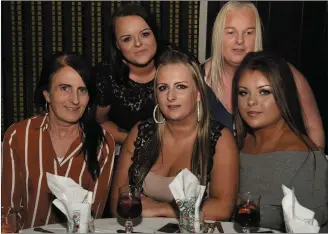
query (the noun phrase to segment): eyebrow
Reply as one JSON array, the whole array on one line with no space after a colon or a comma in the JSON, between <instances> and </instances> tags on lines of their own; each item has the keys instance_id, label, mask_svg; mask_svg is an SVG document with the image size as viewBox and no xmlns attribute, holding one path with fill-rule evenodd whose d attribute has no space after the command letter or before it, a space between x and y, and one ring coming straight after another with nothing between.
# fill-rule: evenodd
<instances>
[{"instance_id":1,"label":"eyebrow","mask_svg":"<svg viewBox=\"0 0 328 234\"><path fill-rule=\"evenodd\" d=\"M146 28L140 31L139 33L141 33L147 30L151 30L150 31L152 30L148 27L149 28ZM131 36L131 34L127 34L126 35L122 35L121 34L120 39L123 37Z\"/></svg>"},{"instance_id":2,"label":"eyebrow","mask_svg":"<svg viewBox=\"0 0 328 234\"><path fill-rule=\"evenodd\" d=\"M187 83L188 85L188 81L182 81L178 82L175 82L174 85L180 84L183 83ZM164 85L162 84L168 85L165 83L157 83L157 87L159 85Z\"/></svg>"},{"instance_id":3,"label":"eyebrow","mask_svg":"<svg viewBox=\"0 0 328 234\"><path fill-rule=\"evenodd\" d=\"M271 87L271 85L263 85L256 88L259 89L265 87ZM247 87L241 86L238 87L241 88L247 89Z\"/></svg>"},{"instance_id":4,"label":"eyebrow","mask_svg":"<svg viewBox=\"0 0 328 234\"><path fill-rule=\"evenodd\" d=\"M236 29L236 27L235 27L228 26L228 27L223 28L225 29ZM247 28L246 29L246 30L253 29L255 30L257 28L253 27L249 27Z\"/></svg>"},{"instance_id":5,"label":"eyebrow","mask_svg":"<svg viewBox=\"0 0 328 234\"><path fill-rule=\"evenodd\" d=\"M63 83L58 85L59 87L63 86L67 86L72 87L72 85ZM88 88L85 86L80 86L77 88Z\"/></svg>"}]
</instances>

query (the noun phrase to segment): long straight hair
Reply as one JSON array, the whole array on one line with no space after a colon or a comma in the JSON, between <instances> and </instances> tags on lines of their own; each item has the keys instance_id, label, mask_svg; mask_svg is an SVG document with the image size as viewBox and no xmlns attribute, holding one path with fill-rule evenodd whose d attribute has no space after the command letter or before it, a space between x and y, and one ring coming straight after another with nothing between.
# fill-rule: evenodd
<instances>
[{"instance_id":1,"label":"long straight hair","mask_svg":"<svg viewBox=\"0 0 328 234\"><path fill-rule=\"evenodd\" d=\"M261 20L257 9L253 3L249 2L229 1L223 6L218 14L214 23L212 34L211 49L211 63L210 76L208 80L208 84L214 92L219 99L223 97L224 90L223 81L224 64L223 49L223 43L225 22L227 13L232 10L238 9L247 8L251 9L255 17L256 26L255 31L256 31L255 46L254 51L258 51L262 50L262 39Z\"/></svg>"},{"instance_id":2,"label":"long straight hair","mask_svg":"<svg viewBox=\"0 0 328 234\"><path fill-rule=\"evenodd\" d=\"M84 112L79 120L79 124L83 132L84 138L81 150L84 154L85 160L88 166L88 170L94 180L99 176L100 170L99 163L97 157L97 153L100 146L106 140L102 129L95 119L96 107L94 100L96 92L94 87L91 83L89 67L78 53L60 52L55 54L49 59L44 61L43 67L41 73L35 92L34 98L36 106L40 109L45 109L46 101L43 95L43 91L50 91L52 79L59 70L67 66L72 68L79 74L87 88L89 97L89 101Z\"/></svg>"},{"instance_id":3,"label":"long straight hair","mask_svg":"<svg viewBox=\"0 0 328 234\"><path fill-rule=\"evenodd\" d=\"M201 73L199 63L191 54L182 52L178 47L170 46L167 51L165 51L161 57L159 62L159 66L156 73L155 78L154 86L155 98L157 104L157 92L156 86L158 74L159 70L164 66L171 64L180 64L187 67L190 72L195 83L196 87L200 94L199 108L200 110L199 120L197 130L197 136L194 143L191 160L191 170L199 179L201 184L206 185L207 181L207 168L209 153L210 144L209 137L209 115L204 82ZM154 153L154 157L158 157L161 151L163 143L163 134L165 125L165 121L163 124L158 124L156 133L157 136L158 152ZM159 107L156 114L159 121L165 119L161 112ZM197 105L195 102L195 106Z\"/></svg>"},{"instance_id":4,"label":"long straight hair","mask_svg":"<svg viewBox=\"0 0 328 234\"><path fill-rule=\"evenodd\" d=\"M236 125L237 140L238 148L242 149L244 145L244 140L247 134L255 135L253 131L241 117L238 107L238 84L245 71L249 70L252 71L259 71L266 77L271 87L274 98L282 117L288 126L307 147L312 150L311 145L305 140L304 136L308 137L303 119L302 110L299 99L299 95L297 89L293 75L287 62L281 57L271 53L261 51L259 52L252 52L248 53L237 70L233 79L232 94L233 117Z\"/></svg>"}]
</instances>

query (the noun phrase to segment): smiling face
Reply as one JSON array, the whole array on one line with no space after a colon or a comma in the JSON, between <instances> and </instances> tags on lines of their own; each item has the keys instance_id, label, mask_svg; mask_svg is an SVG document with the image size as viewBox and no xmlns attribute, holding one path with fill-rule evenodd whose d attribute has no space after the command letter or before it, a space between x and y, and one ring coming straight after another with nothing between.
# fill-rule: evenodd
<instances>
[{"instance_id":1,"label":"smiling face","mask_svg":"<svg viewBox=\"0 0 328 234\"><path fill-rule=\"evenodd\" d=\"M156 81L156 95L160 110L164 116L166 120L179 121L185 120L190 118L197 121L197 110L196 112L197 103L200 99L200 95L197 89L191 73L186 65L180 64L167 64L159 68Z\"/></svg>"},{"instance_id":2,"label":"smiling face","mask_svg":"<svg viewBox=\"0 0 328 234\"><path fill-rule=\"evenodd\" d=\"M224 36L222 45L223 55L225 62L233 66L238 66L245 57L247 53L255 50L256 29L256 18L250 7L243 7L241 8L235 8L229 11L226 16L224 30Z\"/></svg>"},{"instance_id":3,"label":"smiling face","mask_svg":"<svg viewBox=\"0 0 328 234\"><path fill-rule=\"evenodd\" d=\"M43 91L44 96L49 105L49 115L52 120L59 122L64 125L77 123L82 116L88 103L89 99L88 91L80 75L72 68L67 65L56 72L54 76L51 78L50 91Z\"/></svg>"},{"instance_id":4,"label":"smiling face","mask_svg":"<svg viewBox=\"0 0 328 234\"><path fill-rule=\"evenodd\" d=\"M240 114L245 122L253 129L261 129L273 125L280 123L283 119L272 92L272 88L267 78L260 72L255 70L255 71L246 70L242 75L239 81L238 86L238 109Z\"/></svg>"},{"instance_id":5,"label":"smiling face","mask_svg":"<svg viewBox=\"0 0 328 234\"><path fill-rule=\"evenodd\" d=\"M115 31L116 43L118 48L122 53L126 62L139 67L145 66L149 64L153 59L155 55L157 49L157 45L155 37L152 31L149 26L144 19L139 16L132 15L134 16L128 16L118 17L115 22Z\"/></svg>"}]
</instances>

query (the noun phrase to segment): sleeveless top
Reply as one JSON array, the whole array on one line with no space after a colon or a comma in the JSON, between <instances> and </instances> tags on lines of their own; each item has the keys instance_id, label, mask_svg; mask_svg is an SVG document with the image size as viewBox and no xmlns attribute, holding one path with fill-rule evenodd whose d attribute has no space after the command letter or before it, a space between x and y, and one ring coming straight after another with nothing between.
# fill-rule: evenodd
<instances>
[{"instance_id":1,"label":"sleeveless top","mask_svg":"<svg viewBox=\"0 0 328 234\"><path fill-rule=\"evenodd\" d=\"M221 123L233 132L233 121L232 114L229 113L221 102L216 96L212 89L205 82L205 86L206 90L205 90L207 97L208 105L211 117L215 120ZM205 64L201 65L201 71L205 81L206 78L205 71Z\"/></svg>"},{"instance_id":2,"label":"sleeveless top","mask_svg":"<svg viewBox=\"0 0 328 234\"><path fill-rule=\"evenodd\" d=\"M93 78L95 82L97 91L96 100L97 105L103 107L111 105L108 118L121 128L129 132L133 126L140 120L144 120L152 116L152 113L155 106L153 86L154 80L147 83L138 83L130 79L126 85L118 81L113 78L109 62L102 62L95 67L93 71Z\"/></svg>"},{"instance_id":3,"label":"sleeveless top","mask_svg":"<svg viewBox=\"0 0 328 234\"><path fill-rule=\"evenodd\" d=\"M156 124L152 118L150 118L145 121L141 122L138 127L138 134L135 142L134 143L135 148L134 153L132 157L132 164L129 169L129 183L135 185L142 185L144 178L150 171L143 171L143 168L151 168L155 162L157 158L152 156L156 150ZM218 140L221 135L221 132L224 127L222 124L212 119L210 122L209 136L210 144L210 152L208 160L207 175L208 182L210 178L210 173L213 166L213 158L215 151L216 144Z\"/></svg>"}]
</instances>

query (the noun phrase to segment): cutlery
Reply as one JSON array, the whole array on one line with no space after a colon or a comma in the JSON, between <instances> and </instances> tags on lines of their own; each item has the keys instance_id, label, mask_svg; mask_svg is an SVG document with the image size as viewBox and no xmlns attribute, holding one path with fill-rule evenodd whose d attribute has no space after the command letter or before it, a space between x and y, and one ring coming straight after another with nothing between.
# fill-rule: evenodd
<instances>
[{"instance_id":1,"label":"cutlery","mask_svg":"<svg viewBox=\"0 0 328 234\"><path fill-rule=\"evenodd\" d=\"M126 233L126 231L121 229L119 229L118 228L117 233ZM132 233L139 233L141 232L136 232L132 231Z\"/></svg>"},{"instance_id":2,"label":"cutlery","mask_svg":"<svg viewBox=\"0 0 328 234\"><path fill-rule=\"evenodd\" d=\"M273 233L273 231L269 230L265 231L258 231L254 233Z\"/></svg>"},{"instance_id":3,"label":"cutlery","mask_svg":"<svg viewBox=\"0 0 328 234\"><path fill-rule=\"evenodd\" d=\"M36 227L35 229L34 227L34 231L38 232L47 233L54 233L54 232L44 229L40 227Z\"/></svg>"}]
</instances>

